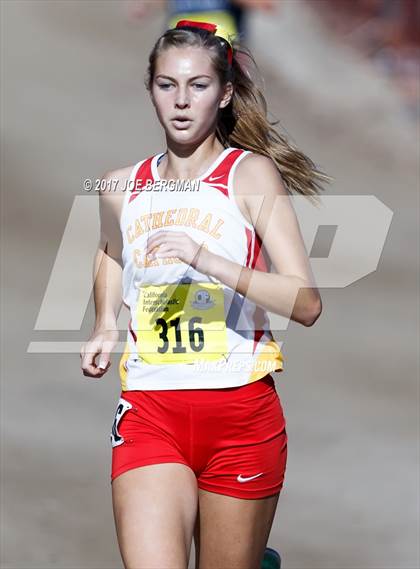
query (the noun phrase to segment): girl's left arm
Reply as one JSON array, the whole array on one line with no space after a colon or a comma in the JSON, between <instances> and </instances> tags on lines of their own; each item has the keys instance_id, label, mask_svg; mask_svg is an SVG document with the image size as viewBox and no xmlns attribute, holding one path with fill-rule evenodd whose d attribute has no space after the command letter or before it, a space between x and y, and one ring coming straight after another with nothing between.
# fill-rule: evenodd
<instances>
[{"instance_id":1,"label":"girl's left arm","mask_svg":"<svg viewBox=\"0 0 420 569\"><path fill-rule=\"evenodd\" d=\"M235 174L235 194L240 195L256 231L277 272L271 273L244 267L225 258L206 251L201 262L205 263L204 271L268 310L289 318L306 326L312 326L322 312L322 301L316 285L295 212L279 172L271 159L257 154L251 154L238 164Z\"/></svg>"}]
</instances>

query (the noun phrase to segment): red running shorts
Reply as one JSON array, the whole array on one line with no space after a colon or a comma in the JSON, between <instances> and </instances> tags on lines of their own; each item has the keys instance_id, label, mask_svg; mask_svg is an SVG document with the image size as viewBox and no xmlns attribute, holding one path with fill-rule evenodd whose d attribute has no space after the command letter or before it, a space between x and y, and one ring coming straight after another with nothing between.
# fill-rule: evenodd
<instances>
[{"instance_id":1,"label":"red running shorts","mask_svg":"<svg viewBox=\"0 0 420 569\"><path fill-rule=\"evenodd\" d=\"M272 376L268 375L246 386L212 389L147 390L122 391L118 402L111 434L112 456L111 482L118 476L127 471L142 466L160 463L181 463L190 467L196 475L198 487L205 490L238 498L259 499L279 493L283 485L287 458L287 441L286 424L281 403Z\"/></svg>"}]
</instances>

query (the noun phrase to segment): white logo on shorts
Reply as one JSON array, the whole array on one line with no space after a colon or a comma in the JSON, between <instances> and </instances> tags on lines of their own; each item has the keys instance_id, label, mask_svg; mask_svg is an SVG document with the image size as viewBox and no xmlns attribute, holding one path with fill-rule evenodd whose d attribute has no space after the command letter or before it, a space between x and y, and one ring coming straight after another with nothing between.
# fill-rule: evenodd
<instances>
[{"instance_id":1,"label":"white logo on shorts","mask_svg":"<svg viewBox=\"0 0 420 569\"><path fill-rule=\"evenodd\" d=\"M250 477L244 477L240 474L239 476L238 474L237 480L242 483L245 482L249 481L258 477L262 475L263 474L262 472L260 473Z\"/></svg>"},{"instance_id":2,"label":"white logo on shorts","mask_svg":"<svg viewBox=\"0 0 420 569\"><path fill-rule=\"evenodd\" d=\"M126 400L120 397L115 414L114 420L110 437L112 448L120 445L124 443L124 439L118 431L118 425L121 419L124 414L128 409L132 408L132 404Z\"/></svg>"}]
</instances>

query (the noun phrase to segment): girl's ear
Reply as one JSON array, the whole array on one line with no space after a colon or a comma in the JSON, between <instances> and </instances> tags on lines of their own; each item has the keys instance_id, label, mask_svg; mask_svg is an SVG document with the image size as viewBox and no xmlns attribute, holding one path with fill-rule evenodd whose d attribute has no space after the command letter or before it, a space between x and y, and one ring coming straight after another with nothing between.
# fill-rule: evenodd
<instances>
[{"instance_id":1,"label":"girl's ear","mask_svg":"<svg viewBox=\"0 0 420 569\"><path fill-rule=\"evenodd\" d=\"M224 93L219 105L219 108L223 108L227 106L230 102L233 94L233 86L232 82L228 82L225 87Z\"/></svg>"}]
</instances>

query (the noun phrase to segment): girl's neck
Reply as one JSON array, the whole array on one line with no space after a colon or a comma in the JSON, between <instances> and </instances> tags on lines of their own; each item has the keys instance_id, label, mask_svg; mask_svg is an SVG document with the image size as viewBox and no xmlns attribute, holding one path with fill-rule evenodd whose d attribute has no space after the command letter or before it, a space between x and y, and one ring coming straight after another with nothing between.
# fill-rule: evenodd
<instances>
[{"instance_id":1,"label":"girl's neck","mask_svg":"<svg viewBox=\"0 0 420 569\"><path fill-rule=\"evenodd\" d=\"M217 158L225 148L217 139L213 142L205 142L198 146L192 149L178 148L172 150L169 146L158 164L158 172L161 179L193 179L199 177Z\"/></svg>"}]
</instances>

